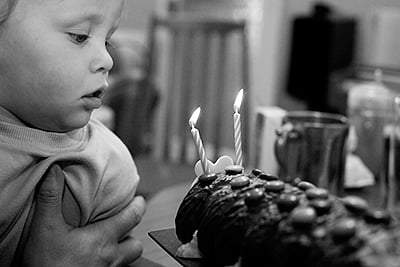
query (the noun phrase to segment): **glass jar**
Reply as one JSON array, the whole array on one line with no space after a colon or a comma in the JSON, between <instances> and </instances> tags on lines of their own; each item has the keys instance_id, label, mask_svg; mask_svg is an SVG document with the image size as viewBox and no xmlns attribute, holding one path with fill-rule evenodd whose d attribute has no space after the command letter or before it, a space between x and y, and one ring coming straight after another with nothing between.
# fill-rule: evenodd
<instances>
[{"instance_id":1,"label":"glass jar","mask_svg":"<svg viewBox=\"0 0 400 267\"><path fill-rule=\"evenodd\" d=\"M388 176L387 178L388 152L387 140L389 140L390 130L393 120L394 112L393 105L394 93L382 83L382 74L380 70L375 70L375 81L359 84L350 89L348 96L347 114L351 127L352 138L348 139L353 143L349 145L352 155L358 158L361 163L357 168L365 168L362 173L364 173L364 177L357 177L357 179L367 179L365 173L369 173L373 176L371 187L372 187L370 203L378 208L385 208L387 204ZM348 179L352 178L350 173Z\"/></svg>"}]
</instances>

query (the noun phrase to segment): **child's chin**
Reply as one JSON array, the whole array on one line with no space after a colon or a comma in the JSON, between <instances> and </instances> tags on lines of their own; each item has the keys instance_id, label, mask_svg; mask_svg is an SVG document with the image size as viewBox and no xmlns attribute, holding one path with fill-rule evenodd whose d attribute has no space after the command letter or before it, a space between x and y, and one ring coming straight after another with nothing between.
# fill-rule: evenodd
<instances>
[{"instance_id":1,"label":"child's chin","mask_svg":"<svg viewBox=\"0 0 400 267\"><path fill-rule=\"evenodd\" d=\"M62 133L69 132L85 127L88 123L90 119L90 116L86 117L88 118L82 119L82 118L78 120L68 121L64 121L64 123L60 123L56 125L50 125L43 130L54 132L57 132Z\"/></svg>"}]
</instances>

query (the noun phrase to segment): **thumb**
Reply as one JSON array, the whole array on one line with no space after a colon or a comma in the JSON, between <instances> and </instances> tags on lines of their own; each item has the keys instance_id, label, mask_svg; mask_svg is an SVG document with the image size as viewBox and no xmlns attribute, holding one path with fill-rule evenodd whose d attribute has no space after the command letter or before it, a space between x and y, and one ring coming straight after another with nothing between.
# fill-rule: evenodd
<instances>
[{"instance_id":1,"label":"thumb","mask_svg":"<svg viewBox=\"0 0 400 267\"><path fill-rule=\"evenodd\" d=\"M40 218L45 221L48 220L52 222L57 221L57 219L63 219L62 210L62 198L64 186L64 174L62 170L59 165L53 164L47 171L42 179L37 196L36 210L35 215L36 219Z\"/></svg>"}]
</instances>

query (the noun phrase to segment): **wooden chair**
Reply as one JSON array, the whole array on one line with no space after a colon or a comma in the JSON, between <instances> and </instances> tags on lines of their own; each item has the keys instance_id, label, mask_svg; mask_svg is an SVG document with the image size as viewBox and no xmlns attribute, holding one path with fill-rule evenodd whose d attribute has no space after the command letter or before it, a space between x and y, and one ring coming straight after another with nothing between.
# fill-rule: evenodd
<instances>
[{"instance_id":1,"label":"wooden chair","mask_svg":"<svg viewBox=\"0 0 400 267\"><path fill-rule=\"evenodd\" d=\"M169 18L153 17L151 21L149 33L149 59L146 71L146 78L158 85L161 94L154 150L155 155L168 161L179 162L192 162L198 159L190 132L188 121L195 108L201 105L202 111L197 125L206 148L207 157L212 160L234 148L233 133L233 105L236 95L242 87L245 91L245 97L241 107L242 121L242 137L244 160L247 154L248 140L249 109L248 102L249 96L248 41L245 21L225 20L177 15Z\"/></svg>"}]
</instances>

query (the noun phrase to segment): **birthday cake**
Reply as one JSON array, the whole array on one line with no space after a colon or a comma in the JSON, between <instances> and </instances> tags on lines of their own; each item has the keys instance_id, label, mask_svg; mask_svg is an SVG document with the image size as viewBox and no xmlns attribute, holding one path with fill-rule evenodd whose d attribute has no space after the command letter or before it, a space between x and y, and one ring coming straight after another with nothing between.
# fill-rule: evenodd
<instances>
[{"instance_id":1,"label":"birthday cake","mask_svg":"<svg viewBox=\"0 0 400 267\"><path fill-rule=\"evenodd\" d=\"M368 267L400 267L400 225L388 213L370 209L367 202L355 196L337 197L325 189L319 188L308 182L297 179L290 183L284 182L277 177L256 169L247 172L239 165L225 166L223 171L199 175L186 195L180 205L175 219L176 233L182 245L177 252L178 257L195 259L200 258L209 266L228 266L233 265L243 267L265 266L272 267Z\"/></svg>"}]
</instances>

